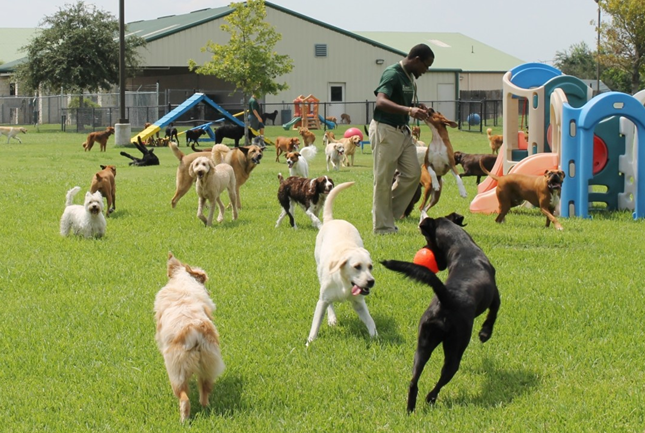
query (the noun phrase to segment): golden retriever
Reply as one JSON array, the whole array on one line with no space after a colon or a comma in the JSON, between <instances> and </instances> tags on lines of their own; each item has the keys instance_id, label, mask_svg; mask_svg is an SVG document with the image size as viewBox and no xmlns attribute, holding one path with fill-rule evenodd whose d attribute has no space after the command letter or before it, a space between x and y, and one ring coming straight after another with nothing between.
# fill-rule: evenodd
<instances>
[{"instance_id":1,"label":"golden retriever","mask_svg":"<svg viewBox=\"0 0 645 433\"><path fill-rule=\"evenodd\" d=\"M213 388L215 379L223 373L225 366L221 356L219 334L213 322L213 314L215 307L204 285L209 278L204 270L182 263L169 252L167 264L168 283L156 294L154 307L156 326L156 342L163 357L172 389L179 400L180 418L182 422L190 417L189 380L194 374L198 376L199 400L201 405L205 407L209 404L209 396Z\"/></svg>"},{"instance_id":2,"label":"golden retriever","mask_svg":"<svg viewBox=\"0 0 645 433\"><path fill-rule=\"evenodd\" d=\"M299 129L299 133L302 137L303 141L303 146L307 146L312 145L315 141L316 137L315 136L308 128L304 127L300 127Z\"/></svg>"},{"instance_id":3,"label":"golden retriever","mask_svg":"<svg viewBox=\"0 0 645 433\"><path fill-rule=\"evenodd\" d=\"M487 131L487 135L489 143L489 145L493 154L498 154L499 150L503 143L503 135L493 135L492 133L492 129L488 127Z\"/></svg>"},{"instance_id":4,"label":"golden retriever","mask_svg":"<svg viewBox=\"0 0 645 433\"><path fill-rule=\"evenodd\" d=\"M344 149L343 158L343 166L350 166L348 165L354 166L354 159L356 148L360 147L361 139L359 135L355 135L346 138L342 138L338 141L343 144ZM351 156L351 165L349 160L348 156Z\"/></svg>"},{"instance_id":5,"label":"golden retriever","mask_svg":"<svg viewBox=\"0 0 645 433\"><path fill-rule=\"evenodd\" d=\"M215 204L217 204L219 211L217 222L221 223L224 219L225 208L221 200L220 196L224 189L228 191L230 202L235 204L236 200L235 191L235 173L231 165L225 163L216 165L210 157L206 156L200 156L193 161L189 168L189 175L196 179L196 191L199 198L198 205L197 216L207 226L211 226L214 214ZM210 202L210 209L208 218L205 217L203 211L206 204L206 200ZM238 216L237 207L232 205L233 220L236 220Z\"/></svg>"}]
</instances>

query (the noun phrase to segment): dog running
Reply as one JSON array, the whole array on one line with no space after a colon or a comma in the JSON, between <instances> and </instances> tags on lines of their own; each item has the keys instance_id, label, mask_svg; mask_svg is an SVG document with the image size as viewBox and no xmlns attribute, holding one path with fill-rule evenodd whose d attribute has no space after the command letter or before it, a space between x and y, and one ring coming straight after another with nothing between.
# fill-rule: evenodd
<instances>
[{"instance_id":1,"label":"dog running","mask_svg":"<svg viewBox=\"0 0 645 433\"><path fill-rule=\"evenodd\" d=\"M23 143L18 135L21 133L26 134L27 132L26 128L22 127L0 127L0 135L6 135L7 137L7 144L9 143L11 138L17 139L21 145Z\"/></svg>"},{"instance_id":2,"label":"dog running","mask_svg":"<svg viewBox=\"0 0 645 433\"><path fill-rule=\"evenodd\" d=\"M481 249L463 229L463 216L453 213L442 218L423 218L419 227L427 243L426 247L434 253L439 270L448 269L448 276L444 284L432 271L425 267L412 263L393 260L388 260L381 262L386 268L403 274L410 278L431 286L435 294L429 306L422 316L418 328L418 342L414 358L413 373L408 392L407 407L408 413L415 410L418 392L418 382L424 368L435 348L442 344L444 352L444 362L439 380L426 397L426 402L434 404L440 391L454 376L458 370L464 353L469 344L475 318L488 309L488 314L479 333L479 339L483 343L490 339L501 302L495 278L495 269Z\"/></svg>"}]
</instances>

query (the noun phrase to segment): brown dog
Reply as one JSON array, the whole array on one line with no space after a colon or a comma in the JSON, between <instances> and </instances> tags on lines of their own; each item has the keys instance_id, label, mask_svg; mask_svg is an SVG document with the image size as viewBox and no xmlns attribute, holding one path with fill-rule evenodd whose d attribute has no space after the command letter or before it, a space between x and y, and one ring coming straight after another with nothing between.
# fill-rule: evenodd
<instances>
[{"instance_id":1,"label":"brown dog","mask_svg":"<svg viewBox=\"0 0 645 433\"><path fill-rule=\"evenodd\" d=\"M283 153L293 152L298 150L300 145L300 140L296 137L288 137L280 136L275 139L276 153L276 162L279 162L279 156Z\"/></svg>"},{"instance_id":2,"label":"brown dog","mask_svg":"<svg viewBox=\"0 0 645 433\"><path fill-rule=\"evenodd\" d=\"M516 173L509 174L499 177L487 171L480 161L480 168L489 176L498 182L496 193L499 203L499 214L495 221L501 223L511 208L520 205L526 201L539 208L546 217L546 228L552 222L557 230L564 230L553 214L559 202L561 189L565 174L562 170L546 170L543 176L528 175Z\"/></svg>"},{"instance_id":3,"label":"brown dog","mask_svg":"<svg viewBox=\"0 0 645 433\"><path fill-rule=\"evenodd\" d=\"M460 164L465 171L459 175L460 177L473 176L477 177L476 183L479 184L481 177L487 175L480 169L480 161L487 170L492 170L498 156L491 154L469 154L456 151L454 153L455 164Z\"/></svg>"},{"instance_id":4,"label":"brown dog","mask_svg":"<svg viewBox=\"0 0 645 433\"><path fill-rule=\"evenodd\" d=\"M346 114L347 113L342 113L341 116L341 123L351 124L351 119L350 115Z\"/></svg>"},{"instance_id":5,"label":"brown dog","mask_svg":"<svg viewBox=\"0 0 645 433\"><path fill-rule=\"evenodd\" d=\"M340 138L339 142L343 143L344 150L343 159L343 163L346 167L352 165L350 166L354 166L354 159L356 148L360 146L361 139L357 134L347 138ZM349 158L351 155L351 165Z\"/></svg>"},{"instance_id":6,"label":"brown dog","mask_svg":"<svg viewBox=\"0 0 645 433\"><path fill-rule=\"evenodd\" d=\"M325 118L327 119L325 120L330 121L336 124L337 122L338 124L337 119L337 118L333 116L329 116Z\"/></svg>"},{"instance_id":7,"label":"brown dog","mask_svg":"<svg viewBox=\"0 0 645 433\"><path fill-rule=\"evenodd\" d=\"M232 166L235 172L236 184L236 203L238 210L241 209L240 188L249 178L252 171L260 163L263 156L263 148L256 145L242 146L233 148L220 144L213 146L211 154L215 164L226 163Z\"/></svg>"},{"instance_id":8,"label":"brown dog","mask_svg":"<svg viewBox=\"0 0 645 433\"><path fill-rule=\"evenodd\" d=\"M492 133L492 129L488 127L487 131L487 135L489 143L489 145L493 154L498 154L499 150L503 143L503 135L493 135Z\"/></svg>"},{"instance_id":9,"label":"brown dog","mask_svg":"<svg viewBox=\"0 0 645 433\"><path fill-rule=\"evenodd\" d=\"M305 147L311 145L315 142L316 137L315 136L312 132L310 132L308 128L304 127L300 127L299 129L299 133L302 137L303 141L303 144Z\"/></svg>"},{"instance_id":10,"label":"brown dog","mask_svg":"<svg viewBox=\"0 0 645 433\"><path fill-rule=\"evenodd\" d=\"M99 165L103 169L96 173L92 179L90 190L92 194L99 191L104 198L106 198L108 204L106 214L109 218L110 214L115 211L115 193L116 195L115 185L116 167L113 165Z\"/></svg>"},{"instance_id":11,"label":"brown dog","mask_svg":"<svg viewBox=\"0 0 645 433\"><path fill-rule=\"evenodd\" d=\"M106 151L106 147L107 141L111 135L115 133L114 127L108 126L105 131L93 132L89 133L86 140L83 144L84 151L90 151L93 146L94 142L98 142L100 145L100 151Z\"/></svg>"}]
</instances>

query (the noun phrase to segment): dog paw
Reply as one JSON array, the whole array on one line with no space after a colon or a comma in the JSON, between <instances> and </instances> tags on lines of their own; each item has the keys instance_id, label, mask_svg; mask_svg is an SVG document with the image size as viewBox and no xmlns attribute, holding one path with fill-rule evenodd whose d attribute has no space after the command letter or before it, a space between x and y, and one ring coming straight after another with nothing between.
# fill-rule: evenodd
<instances>
[{"instance_id":1,"label":"dog paw","mask_svg":"<svg viewBox=\"0 0 645 433\"><path fill-rule=\"evenodd\" d=\"M481 330L478 335L481 342L484 343L489 340L491 336L491 332L488 330Z\"/></svg>"}]
</instances>

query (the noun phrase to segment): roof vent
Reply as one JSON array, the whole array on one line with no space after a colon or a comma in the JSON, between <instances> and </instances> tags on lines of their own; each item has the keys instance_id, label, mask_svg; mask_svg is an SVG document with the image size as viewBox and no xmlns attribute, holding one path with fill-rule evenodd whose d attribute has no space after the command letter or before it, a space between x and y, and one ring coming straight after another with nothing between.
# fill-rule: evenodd
<instances>
[{"instance_id":1,"label":"roof vent","mask_svg":"<svg viewBox=\"0 0 645 433\"><path fill-rule=\"evenodd\" d=\"M327 57L327 44L315 44L315 57Z\"/></svg>"}]
</instances>

